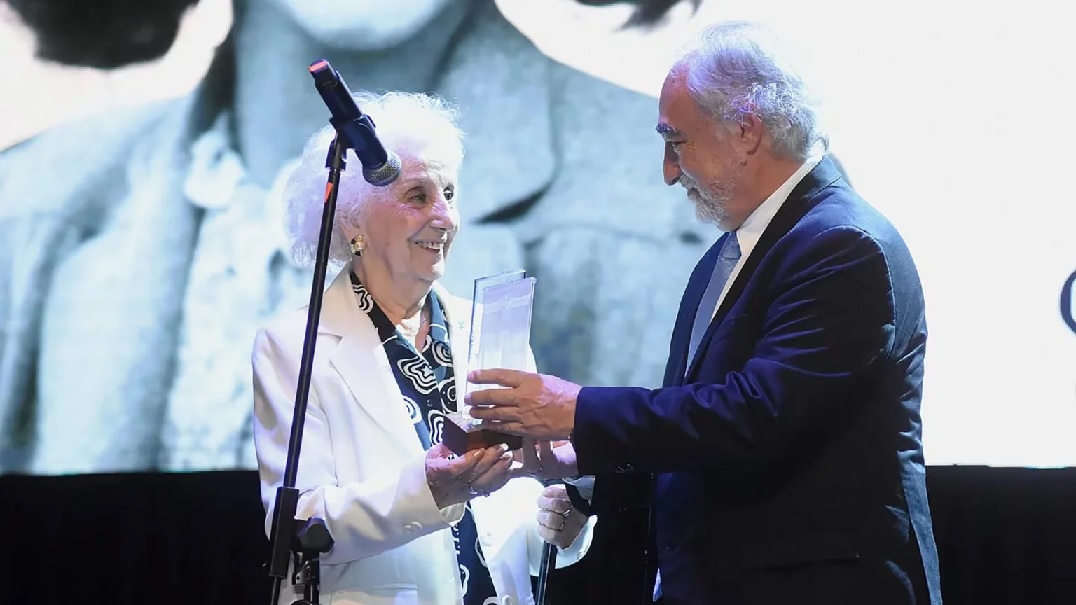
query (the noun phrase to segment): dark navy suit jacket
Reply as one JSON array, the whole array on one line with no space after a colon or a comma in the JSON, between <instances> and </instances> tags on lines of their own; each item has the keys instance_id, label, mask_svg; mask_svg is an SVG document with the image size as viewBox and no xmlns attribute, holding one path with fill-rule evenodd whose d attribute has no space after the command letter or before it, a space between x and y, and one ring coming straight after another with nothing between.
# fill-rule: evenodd
<instances>
[{"instance_id":1,"label":"dark navy suit jacket","mask_svg":"<svg viewBox=\"0 0 1076 605\"><path fill-rule=\"evenodd\" d=\"M913 260L897 230L848 186L831 160L824 158L796 187L770 223L727 293L690 366L686 357L693 320L722 243L720 239L697 264L684 293L672 336L663 389L585 387L579 394L573 438L581 473L598 474L594 505L617 527L617 515L629 514L640 497L640 477L654 476L649 548L641 531L632 545L621 535L618 553L654 553L661 570L663 603L872 605L941 603L936 551L927 499L921 433L920 404L927 333L921 284ZM627 583L636 594L629 602L647 602L651 576ZM628 567L621 567L615 585L624 586Z\"/></svg>"}]
</instances>

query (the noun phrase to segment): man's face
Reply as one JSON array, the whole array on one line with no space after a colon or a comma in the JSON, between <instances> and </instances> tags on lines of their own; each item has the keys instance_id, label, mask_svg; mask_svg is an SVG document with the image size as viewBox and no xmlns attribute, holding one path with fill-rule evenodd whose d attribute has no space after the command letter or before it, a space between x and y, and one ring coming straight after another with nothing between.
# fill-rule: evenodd
<instances>
[{"instance_id":1,"label":"man's face","mask_svg":"<svg viewBox=\"0 0 1076 605\"><path fill-rule=\"evenodd\" d=\"M679 184L685 188L688 198L694 203L697 216L701 221L714 224L725 231L737 229L747 216L737 209L738 194L744 178L744 171L741 161L743 152L737 143L736 132L720 126L716 120L702 111L691 97L683 73L675 68L665 80L659 100L659 119L657 130L664 140L663 176L668 185Z\"/></svg>"},{"instance_id":2,"label":"man's face","mask_svg":"<svg viewBox=\"0 0 1076 605\"><path fill-rule=\"evenodd\" d=\"M323 44L337 48L362 51L381 50L393 47L409 39L434 19L451 0L394 0L390 2L383 0L271 0L278 4L303 30Z\"/></svg>"}]
</instances>

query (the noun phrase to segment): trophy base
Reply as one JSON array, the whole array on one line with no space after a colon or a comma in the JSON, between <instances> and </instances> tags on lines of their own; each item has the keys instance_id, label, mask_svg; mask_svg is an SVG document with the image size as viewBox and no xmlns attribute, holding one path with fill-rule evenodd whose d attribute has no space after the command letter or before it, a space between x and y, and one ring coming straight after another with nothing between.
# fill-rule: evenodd
<instances>
[{"instance_id":1,"label":"trophy base","mask_svg":"<svg viewBox=\"0 0 1076 605\"><path fill-rule=\"evenodd\" d=\"M500 444L505 444L511 450L521 449L523 438L518 436L487 429L480 429L467 431L450 421L446 421L443 426L442 441L447 448L455 454L461 456L472 450L488 448Z\"/></svg>"}]
</instances>

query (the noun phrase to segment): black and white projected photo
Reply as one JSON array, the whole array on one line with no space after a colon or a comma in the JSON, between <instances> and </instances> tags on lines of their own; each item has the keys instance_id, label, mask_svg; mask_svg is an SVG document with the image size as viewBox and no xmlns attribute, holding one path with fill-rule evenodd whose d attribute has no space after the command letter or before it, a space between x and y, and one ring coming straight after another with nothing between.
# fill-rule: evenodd
<instances>
[{"instance_id":1,"label":"black and white projected photo","mask_svg":"<svg viewBox=\"0 0 1076 605\"><path fill-rule=\"evenodd\" d=\"M860 6L838 0L675 3L665 14L638 16L628 3L563 0L409 0L390 3L348 0L171 0L147 3L135 13L93 12L92 2L0 1L0 369L0 472L45 475L158 470L163 472L253 468L251 346L260 324L307 303L312 277L290 259L283 223L282 188L307 138L330 119L306 68L311 61L328 58L354 91L420 91L439 95L458 107L467 152L457 198L463 226L443 285L466 297L476 277L522 267L538 279L532 341L539 370L589 385L660 386L680 297L694 264L721 233L698 221L682 189L662 181L663 140L655 131L658 89L679 47L704 24L723 19L764 20L792 46L822 99L831 150L859 194L893 220L912 250L924 285L929 332L922 416L928 465L1076 466L1076 203L1070 190L1073 89L1041 56L1076 57L1069 22L1051 5L904 2ZM1016 12L1036 15L1035 32L1009 29Z\"/></svg>"}]
</instances>

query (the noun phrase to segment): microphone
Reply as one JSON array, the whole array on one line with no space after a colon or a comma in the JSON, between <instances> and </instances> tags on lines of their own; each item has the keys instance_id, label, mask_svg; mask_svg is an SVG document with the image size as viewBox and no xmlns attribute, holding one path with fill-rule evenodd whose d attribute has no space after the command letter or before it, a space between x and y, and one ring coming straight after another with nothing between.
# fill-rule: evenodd
<instances>
[{"instance_id":1,"label":"microphone","mask_svg":"<svg viewBox=\"0 0 1076 605\"><path fill-rule=\"evenodd\" d=\"M330 122L338 131L338 143L343 143L345 147L353 149L361 164L363 177L370 184L381 187L389 185L399 177L401 169L401 163L398 155L385 148L377 137L373 120L360 110L346 84L338 72L332 68L327 60L322 59L310 64L309 70L314 80L315 86L332 115Z\"/></svg>"}]
</instances>

